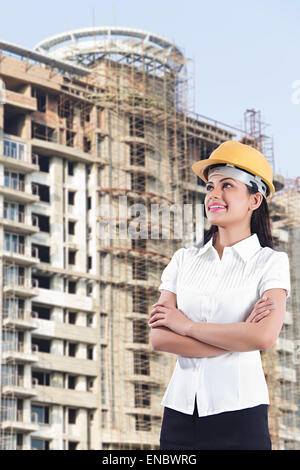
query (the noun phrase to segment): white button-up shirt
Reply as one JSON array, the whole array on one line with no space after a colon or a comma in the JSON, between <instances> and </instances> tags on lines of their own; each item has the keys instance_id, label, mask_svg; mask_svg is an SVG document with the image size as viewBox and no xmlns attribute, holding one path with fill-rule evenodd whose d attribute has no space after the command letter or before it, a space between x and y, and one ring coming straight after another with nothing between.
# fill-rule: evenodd
<instances>
[{"instance_id":1,"label":"white button-up shirt","mask_svg":"<svg viewBox=\"0 0 300 470\"><path fill-rule=\"evenodd\" d=\"M276 288L285 288L289 297L290 283L289 258L285 252L276 251L268 247L261 247L256 233L230 247L224 247L222 260L212 244L212 238L202 247L181 248L176 251L162 273L159 290L169 290L177 295L177 308L182 310L187 317L196 322L226 323L243 322L250 314L255 304L267 289ZM160 405L168 407L187 414L193 414L196 396L199 417L256 406L270 403L268 390L263 369L259 350L243 352L231 352L215 357L192 358L178 355L174 371Z\"/></svg>"}]
</instances>

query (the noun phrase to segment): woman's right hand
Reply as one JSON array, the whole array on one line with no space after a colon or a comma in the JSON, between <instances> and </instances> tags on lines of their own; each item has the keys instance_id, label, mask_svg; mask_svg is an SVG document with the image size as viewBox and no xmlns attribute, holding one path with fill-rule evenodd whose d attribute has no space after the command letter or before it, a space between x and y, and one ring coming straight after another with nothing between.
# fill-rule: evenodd
<instances>
[{"instance_id":1,"label":"woman's right hand","mask_svg":"<svg viewBox=\"0 0 300 470\"><path fill-rule=\"evenodd\" d=\"M264 298L258 300L255 305L252 311L248 317L245 321L247 323L251 322L254 323L258 322L265 317L270 313L271 313L271 310L275 308L275 302L271 299L266 298L262 297Z\"/></svg>"}]
</instances>

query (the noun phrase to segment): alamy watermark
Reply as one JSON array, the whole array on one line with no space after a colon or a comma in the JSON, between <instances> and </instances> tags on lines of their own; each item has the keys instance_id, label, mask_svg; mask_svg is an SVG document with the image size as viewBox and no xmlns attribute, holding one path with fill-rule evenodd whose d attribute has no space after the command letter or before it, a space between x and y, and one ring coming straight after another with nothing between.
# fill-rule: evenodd
<instances>
[{"instance_id":1,"label":"alamy watermark","mask_svg":"<svg viewBox=\"0 0 300 470\"><path fill-rule=\"evenodd\" d=\"M119 196L118 208L113 204L99 204L97 235L101 240L110 239L180 239L197 244L203 242L204 224L204 204L181 204L175 203L170 206L163 204L151 204L135 203L128 206L127 196Z\"/></svg>"}]
</instances>

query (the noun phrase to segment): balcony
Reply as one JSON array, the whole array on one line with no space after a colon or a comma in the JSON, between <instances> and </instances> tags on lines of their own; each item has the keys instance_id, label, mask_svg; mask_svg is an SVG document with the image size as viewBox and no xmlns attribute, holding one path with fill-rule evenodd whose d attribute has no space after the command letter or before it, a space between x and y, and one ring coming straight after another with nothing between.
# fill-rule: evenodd
<instances>
[{"instance_id":1,"label":"balcony","mask_svg":"<svg viewBox=\"0 0 300 470\"><path fill-rule=\"evenodd\" d=\"M96 394L89 391L81 391L73 389L69 389L58 387L52 386L38 385L37 383L36 388L39 397L43 397L43 401L49 404L57 405L62 406L79 407L83 407L86 409L97 409L97 399Z\"/></svg>"},{"instance_id":2,"label":"balcony","mask_svg":"<svg viewBox=\"0 0 300 470\"><path fill-rule=\"evenodd\" d=\"M12 217L9 217L5 210L4 213L4 217L0 217L0 222L4 227L6 229L14 231L16 233L27 234L31 234L38 233L39 231L38 221L38 217L34 215L29 216L29 215L25 216L24 212L14 213Z\"/></svg>"},{"instance_id":3,"label":"balcony","mask_svg":"<svg viewBox=\"0 0 300 470\"><path fill-rule=\"evenodd\" d=\"M24 142L7 137L4 137L3 142L3 155L15 159L13 160L24 161L26 160L26 145Z\"/></svg>"},{"instance_id":4,"label":"balcony","mask_svg":"<svg viewBox=\"0 0 300 470\"><path fill-rule=\"evenodd\" d=\"M25 345L23 342L18 341L14 342L4 342L3 345L4 350L3 351L3 362L9 362L13 361L21 363L25 363L30 364L38 361L38 357L35 353L37 349L36 345Z\"/></svg>"},{"instance_id":5,"label":"balcony","mask_svg":"<svg viewBox=\"0 0 300 470\"><path fill-rule=\"evenodd\" d=\"M43 352L38 352L37 355L39 360L35 367L36 368L43 368L43 364L47 364L47 369L50 371L59 371L60 373L65 372L76 375L77 374L88 376L97 376L97 364L95 360L86 359L69 356L55 354Z\"/></svg>"},{"instance_id":6,"label":"balcony","mask_svg":"<svg viewBox=\"0 0 300 470\"><path fill-rule=\"evenodd\" d=\"M20 375L16 376L10 375L12 376L3 377L3 383L2 394L5 396L9 396L11 395L15 397L26 398L33 397L37 395L37 390L34 388L36 387L30 388L25 384L24 376Z\"/></svg>"},{"instance_id":7,"label":"balcony","mask_svg":"<svg viewBox=\"0 0 300 470\"><path fill-rule=\"evenodd\" d=\"M1 425L1 430L12 432L35 432L39 430L38 417L36 413L32 413L31 421L26 419L22 410L14 410L7 407L2 407L2 411L3 419Z\"/></svg>"},{"instance_id":8,"label":"balcony","mask_svg":"<svg viewBox=\"0 0 300 470\"><path fill-rule=\"evenodd\" d=\"M67 158L72 161L87 163L92 162L96 161L94 156L73 147L68 146L49 140L45 140L37 138L32 138L31 142L34 152L39 153L50 156L55 155L62 158Z\"/></svg>"},{"instance_id":9,"label":"balcony","mask_svg":"<svg viewBox=\"0 0 300 470\"><path fill-rule=\"evenodd\" d=\"M13 201L26 203L30 203L39 202L38 189L38 185L32 183L31 188L31 192L25 191L25 185L24 181L11 178L4 177L0 183L0 194L3 194L5 198Z\"/></svg>"},{"instance_id":10,"label":"balcony","mask_svg":"<svg viewBox=\"0 0 300 470\"><path fill-rule=\"evenodd\" d=\"M27 144L21 141L16 139L14 135L11 137L4 137L3 142L3 152L0 152L0 162L4 164L5 168L22 171L24 173L29 173L39 171L39 167L37 159L32 156L31 160L28 159Z\"/></svg>"},{"instance_id":11,"label":"balcony","mask_svg":"<svg viewBox=\"0 0 300 470\"><path fill-rule=\"evenodd\" d=\"M26 246L22 243L8 243L0 252L0 256L4 259L9 262L16 262L20 265L28 265L28 266L39 263L38 250L36 247Z\"/></svg>"},{"instance_id":12,"label":"balcony","mask_svg":"<svg viewBox=\"0 0 300 470\"><path fill-rule=\"evenodd\" d=\"M139 135L128 135L124 137L123 137L119 140L127 144L133 144L137 146L139 145L145 150L155 151L157 148L157 144L155 144L153 137L149 136L145 137L141 131Z\"/></svg>"},{"instance_id":13,"label":"balcony","mask_svg":"<svg viewBox=\"0 0 300 470\"><path fill-rule=\"evenodd\" d=\"M18 328L18 330L26 330L30 331L39 327L39 324L37 320L38 316L37 312L26 311L23 309L15 309L17 310L9 309L3 309L3 326L14 328Z\"/></svg>"},{"instance_id":14,"label":"balcony","mask_svg":"<svg viewBox=\"0 0 300 470\"><path fill-rule=\"evenodd\" d=\"M36 98L24 95L25 94L14 92L16 91L5 90L5 104L7 104L16 108L23 111L34 112L32 111L37 111L37 100Z\"/></svg>"},{"instance_id":15,"label":"balcony","mask_svg":"<svg viewBox=\"0 0 300 470\"><path fill-rule=\"evenodd\" d=\"M124 412L127 414L133 415L140 414L151 414L149 415L160 417L161 415L161 408L160 404L156 404L156 403L151 406L148 405L147 407L141 403L140 406L133 406L124 408Z\"/></svg>"},{"instance_id":16,"label":"balcony","mask_svg":"<svg viewBox=\"0 0 300 470\"><path fill-rule=\"evenodd\" d=\"M20 295L20 296L29 298L30 297L34 297L39 295L38 283L38 279L33 279L20 275L17 275L7 278L4 277L4 283L3 292L6 294L12 293L16 295Z\"/></svg>"}]
</instances>

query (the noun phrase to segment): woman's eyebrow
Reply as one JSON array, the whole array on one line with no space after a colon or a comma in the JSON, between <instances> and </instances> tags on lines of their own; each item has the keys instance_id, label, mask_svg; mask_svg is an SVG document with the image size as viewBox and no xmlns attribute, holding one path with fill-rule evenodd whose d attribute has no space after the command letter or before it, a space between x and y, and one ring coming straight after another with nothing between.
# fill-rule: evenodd
<instances>
[{"instance_id":1,"label":"woman's eyebrow","mask_svg":"<svg viewBox=\"0 0 300 470\"><path fill-rule=\"evenodd\" d=\"M230 180L236 181L232 178L226 177L228 178L223 178L218 181L221 182L227 179L232 179ZM205 184L210 184L208 183L212 184L211 183L213 184L213 182L209 181Z\"/></svg>"}]
</instances>

